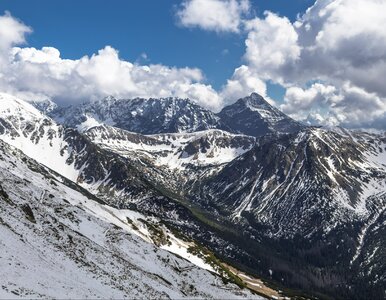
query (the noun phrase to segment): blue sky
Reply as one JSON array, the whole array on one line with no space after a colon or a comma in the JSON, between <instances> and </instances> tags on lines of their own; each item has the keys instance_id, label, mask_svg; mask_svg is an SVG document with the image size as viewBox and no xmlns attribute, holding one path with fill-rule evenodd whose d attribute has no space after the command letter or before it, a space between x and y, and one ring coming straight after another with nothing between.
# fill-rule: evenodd
<instances>
[{"instance_id":1,"label":"blue sky","mask_svg":"<svg viewBox=\"0 0 386 300\"><path fill-rule=\"evenodd\" d=\"M1 0L0 5L0 91L12 94L28 101L48 99L67 105L110 95L124 98L173 96L191 99L204 107L215 111L253 92L258 92L284 112L294 118L311 124L366 128L386 128L386 33L386 1L372 0L134 0L123 1L73 0L62 1L42 0L37 1Z\"/></svg>"},{"instance_id":2,"label":"blue sky","mask_svg":"<svg viewBox=\"0 0 386 300\"><path fill-rule=\"evenodd\" d=\"M230 78L235 68L241 64L243 55L245 51L245 34L226 33L218 34L197 29L184 28L177 25L175 13L182 1L170 0L134 0L126 1L74 0L60 1L42 0L36 1L10 0L1 0L0 5L0 12L9 11L14 17L18 18L33 29L33 33L27 37L28 46L39 48L46 46L51 46L60 50L62 58L77 59L84 55L91 55L109 44L119 51L121 58L127 60L145 64L158 63L170 66L200 68L206 76L206 82L218 89ZM252 15L261 16L266 9L295 20L298 13L302 14L314 2L310 0L252 0ZM269 93L272 98L280 99L285 91L277 86L269 86ZM147 59L141 57L145 52Z\"/></svg>"}]
</instances>

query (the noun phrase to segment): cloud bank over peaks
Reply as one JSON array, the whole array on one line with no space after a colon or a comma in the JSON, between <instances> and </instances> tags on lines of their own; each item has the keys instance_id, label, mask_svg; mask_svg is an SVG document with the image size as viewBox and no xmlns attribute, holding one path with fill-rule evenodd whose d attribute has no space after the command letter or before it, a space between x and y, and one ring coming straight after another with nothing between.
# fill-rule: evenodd
<instances>
[{"instance_id":1,"label":"cloud bank over peaks","mask_svg":"<svg viewBox=\"0 0 386 300\"><path fill-rule=\"evenodd\" d=\"M270 80L287 88L284 104L280 106L285 112L298 119L318 121L318 123L329 125L342 125L350 127L360 127L364 126L379 127L386 123L382 118L386 111L386 86L384 82L386 70L386 2L379 0L319 0L292 24L287 18L267 11L263 17L245 21L247 33L245 59L252 74L256 74L264 81ZM365 106L368 113L362 114ZM318 118L307 118L313 115Z\"/></svg>"},{"instance_id":2,"label":"cloud bank over peaks","mask_svg":"<svg viewBox=\"0 0 386 300\"><path fill-rule=\"evenodd\" d=\"M120 59L117 49L107 46L91 56L85 56L75 60L61 58L59 50L51 47L44 47L40 49L29 47L12 47L25 41L25 34L32 30L14 18L10 14L0 17L0 24L7 25L8 29L1 28L0 32L1 52L0 89L5 92L11 93L27 100L39 100L51 98L60 103L70 104L91 99L99 99L109 95L126 98L143 97L168 97L172 96L192 99L207 108L214 110L219 110L223 104L220 96L211 86L203 83L205 79L202 71L196 68L182 68L170 67L158 64L148 65L140 65Z\"/></svg>"},{"instance_id":3,"label":"cloud bank over peaks","mask_svg":"<svg viewBox=\"0 0 386 300\"><path fill-rule=\"evenodd\" d=\"M265 83L254 77L246 66L236 69L234 74L227 84L219 91L214 90L211 85L205 84L205 77L201 70L196 68L181 68L171 67L159 64L142 65L120 59L118 51L109 45L90 56L84 56L78 59L66 59L62 58L58 49L51 47L45 47L38 49L31 47L14 47L25 42L25 35L32 30L8 13L0 18L0 22L6 23L9 29L0 31L0 40L2 44L0 55L2 64L0 72L0 87L1 91L10 93L26 100L39 100L52 99L60 104L71 104L85 101L91 99L101 99L108 95L120 98L132 98L139 97L150 98L175 97L188 98L213 111L219 111L225 104L254 91L259 91L264 97L266 90ZM8 32L12 32L12 36L8 36Z\"/></svg>"},{"instance_id":4,"label":"cloud bank over peaks","mask_svg":"<svg viewBox=\"0 0 386 300\"><path fill-rule=\"evenodd\" d=\"M291 87L286 90L284 103L279 107L284 111L295 118L306 121L310 124L319 124L333 126L374 128L385 129L385 123L386 102L384 98L380 98L377 94L368 92L361 88L354 86L348 82L337 88L332 85L326 85L319 83L315 83L307 88Z\"/></svg>"},{"instance_id":5,"label":"cloud bank over peaks","mask_svg":"<svg viewBox=\"0 0 386 300\"><path fill-rule=\"evenodd\" d=\"M246 50L244 57L248 64L261 78L268 79L273 79L282 84L286 79L282 77L288 69L299 60L301 52L301 48L298 44L298 35L295 29L291 23L286 17L282 17L270 12L266 12L264 20L257 18L245 22L245 29L249 32L245 42Z\"/></svg>"},{"instance_id":6,"label":"cloud bank over peaks","mask_svg":"<svg viewBox=\"0 0 386 300\"><path fill-rule=\"evenodd\" d=\"M234 8L241 5L241 1L221 1L185 0L177 15L181 24L187 27L198 27L206 30L220 32L237 32L246 35L245 45L244 64L237 68L220 93L225 104L254 90L265 95L267 80L281 85L287 90L283 104L276 103L285 112L298 119L324 125L343 125L349 127L379 127L386 123L382 118L386 113L386 86L384 82L386 75L386 1L380 0L318 0L302 15L293 23L286 17L268 11L261 17L248 18L245 12L252 9L249 2L245 10ZM217 14L207 6L218 5ZM360 110L364 107L369 111L366 115ZM233 9L224 9L232 4ZM234 24L225 20L235 20Z\"/></svg>"},{"instance_id":7,"label":"cloud bank over peaks","mask_svg":"<svg viewBox=\"0 0 386 300\"><path fill-rule=\"evenodd\" d=\"M236 68L232 76L223 87L220 94L221 98L223 99L224 105L233 103L237 99L244 97L252 93L252 92L256 92L263 96L269 100L267 96L267 87L264 81L260 79L258 75L253 68L251 68L245 65L243 65L237 68Z\"/></svg>"}]
</instances>

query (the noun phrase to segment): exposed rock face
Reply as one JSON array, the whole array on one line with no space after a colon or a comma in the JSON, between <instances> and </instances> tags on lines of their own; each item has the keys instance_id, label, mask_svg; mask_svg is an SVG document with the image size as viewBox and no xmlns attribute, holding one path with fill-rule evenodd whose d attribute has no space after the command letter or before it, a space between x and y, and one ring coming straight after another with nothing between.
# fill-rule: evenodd
<instances>
[{"instance_id":1,"label":"exposed rock face","mask_svg":"<svg viewBox=\"0 0 386 300\"><path fill-rule=\"evenodd\" d=\"M296 134L286 135L278 138L260 139L254 148L231 162L215 176L205 182L204 190L209 199L215 199L213 205L218 207L236 222L251 218L268 229L264 233L273 237L301 235L310 235L319 230L326 232L340 223L358 220L370 215L374 210L381 209L385 203L367 199L371 195L382 195L386 189L386 175L384 153L386 145L383 137L379 136L374 140L374 136L362 134L339 133L318 128L308 128Z\"/></svg>"}]
</instances>

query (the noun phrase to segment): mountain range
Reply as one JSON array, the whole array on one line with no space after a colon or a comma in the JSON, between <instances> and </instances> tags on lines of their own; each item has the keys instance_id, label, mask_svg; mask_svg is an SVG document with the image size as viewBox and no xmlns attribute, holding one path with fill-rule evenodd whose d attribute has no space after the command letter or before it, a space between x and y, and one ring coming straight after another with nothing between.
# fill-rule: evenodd
<instances>
[{"instance_id":1,"label":"mountain range","mask_svg":"<svg viewBox=\"0 0 386 300\"><path fill-rule=\"evenodd\" d=\"M35 102L35 107L42 111L59 123L72 128L76 128L81 131L103 124L116 127L127 131L144 134L174 133L185 132L185 133L216 129L258 137L270 133L288 133L297 131L304 126L290 118L266 102L260 95L254 93L247 97L239 100L234 104L224 108L220 113L216 114L199 106L188 99L171 98L151 99L117 99L111 96L99 100L89 101L78 105L67 107L59 107L50 101L42 102Z\"/></svg>"},{"instance_id":2,"label":"mountain range","mask_svg":"<svg viewBox=\"0 0 386 300\"><path fill-rule=\"evenodd\" d=\"M254 93L228 106L216 114L199 106L189 99L119 99L109 97L68 107L59 107L51 101L28 103L7 94L0 94L1 179L0 184L0 232L4 249L2 269L8 282L3 284L0 296L49 297L126 297L132 288L135 297L200 298L232 298L271 297L250 278L259 278L276 293L274 297L299 297L330 299L380 299L386 297L386 134L335 128L312 127L295 121L271 105L258 94ZM48 276L39 275L39 286L29 279L36 270ZM63 258L59 266L55 262L58 257Z\"/></svg>"}]
</instances>

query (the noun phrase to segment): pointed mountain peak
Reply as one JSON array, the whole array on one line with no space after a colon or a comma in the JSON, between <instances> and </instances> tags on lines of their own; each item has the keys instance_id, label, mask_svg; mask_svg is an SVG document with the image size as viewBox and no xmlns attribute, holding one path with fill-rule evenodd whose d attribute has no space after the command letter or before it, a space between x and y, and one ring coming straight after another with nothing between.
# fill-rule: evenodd
<instances>
[{"instance_id":1,"label":"pointed mountain peak","mask_svg":"<svg viewBox=\"0 0 386 300\"><path fill-rule=\"evenodd\" d=\"M242 103L246 105L247 106L259 107L262 106L271 106L261 95L255 92L254 92L249 96L245 97L238 100L237 103Z\"/></svg>"},{"instance_id":2,"label":"pointed mountain peak","mask_svg":"<svg viewBox=\"0 0 386 300\"><path fill-rule=\"evenodd\" d=\"M225 124L235 132L241 133L257 137L270 133L278 133L278 134L295 132L303 128L303 125L292 119L270 104L260 95L256 93L252 93L251 95L240 99L235 103L224 108L218 115Z\"/></svg>"},{"instance_id":3,"label":"pointed mountain peak","mask_svg":"<svg viewBox=\"0 0 386 300\"><path fill-rule=\"evenodd\" d=\"M259 94L255 92L254 92L249 96L247 96L238 100L233 104L227 107L232 109L230 110L236 111L245 110L249 110L259 114L264 118L267 114L273 114L277 116L280 115L284 115L283 113L279 111L276 107L272 106L264 97Z\"/></svg>"},{"instance_id":4,"label":"pointed mountain peak","mask_svg":"<svg viewBox=\"0 0 386 300\"><path fill-rule=\"evenodd\" d=\"M259 114L259 117L264 118L268 116L266 115L271 115L280 116L284 117L285 115L266 101L260 94L254 92L249 96L244 97L239 99L234 103L224 108L222 112L230 116L231 115L242 112L246 110L251 111L255 114Z\"/></svg>"}]
</instances>

